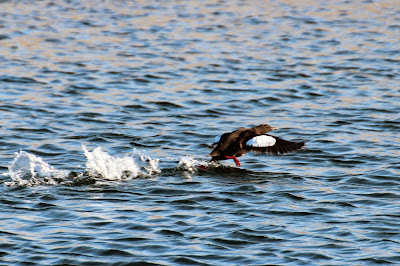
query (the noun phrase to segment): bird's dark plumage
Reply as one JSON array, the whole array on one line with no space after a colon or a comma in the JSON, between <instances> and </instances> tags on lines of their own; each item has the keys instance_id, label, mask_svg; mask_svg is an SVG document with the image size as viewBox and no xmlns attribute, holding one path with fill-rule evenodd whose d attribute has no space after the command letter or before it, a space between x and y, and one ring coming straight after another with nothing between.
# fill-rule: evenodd
<instances>
[{"instance_id":1,"label":"bird's dark plumage","mask_svg":"<svg viewBox=\"0 0 400 266\"><path fill-rule=\"evenodd\" d=\"M224 133L216 143L216 148L208 155L212 157L211 161L233 159L238 167L241 164L237 158L248 152L279 154L285 153L297 150L303 147L306 143L302 142L294 142L283 140L283 139L266 134L266 133L277 129L266 124L262 124L252 128L240 128L234 131L228 133Z\"/></svg>"}]
</instances>

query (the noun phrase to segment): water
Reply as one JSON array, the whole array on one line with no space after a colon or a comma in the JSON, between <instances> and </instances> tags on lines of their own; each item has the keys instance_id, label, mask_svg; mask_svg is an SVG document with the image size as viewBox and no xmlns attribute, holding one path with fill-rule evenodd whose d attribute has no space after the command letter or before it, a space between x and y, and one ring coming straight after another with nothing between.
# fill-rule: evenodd
<instances>
[{"instance_id":1,"label":"water","mask_svg":"<svg viewBox=\"0 0 400 266\"><path fill-rule=\"evenodd\" d=\"M400 93L400 3L393 1L246 1L0 1L0 148L1 193L0 260L2 265L38 264L43 265L125 264L146 265L358 265L397 264L400 259L400 169L399 165ZM273 134L288 140L307 140L307 149L281 156L247 154L241 158L242 168L236 168L232 160L210 164L206 155L215 136L242 126L252 126L265 122L280 129ZM197 166L208 166L206 171Z\"/></svg>"}]
</instances>

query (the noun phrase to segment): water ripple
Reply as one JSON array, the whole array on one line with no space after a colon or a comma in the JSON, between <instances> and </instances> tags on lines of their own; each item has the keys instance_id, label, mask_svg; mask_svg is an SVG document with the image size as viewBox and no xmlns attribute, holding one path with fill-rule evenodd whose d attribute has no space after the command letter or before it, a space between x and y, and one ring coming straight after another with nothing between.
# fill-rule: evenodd
<instances>
[{"instance_id":1,"label":"water ripple","mask_svg":"<svg viewBox=\"0 0 400 266\"><path fill-rule=\"evenodd\" d=\"M11 264L187 265L312 265L394 264L398 263L399 173L399 49L398 36L400 10L394 3L374 1L312 2L300 5L291 2L207 1L188 1L176 3L152 3L104 1L100 7L84 1L65 2L43 1L33 3L0 1L1 46L0 91L1 197L0 255L5 264ZM207 155L214 136L244 126L251 126L266 122L281 129L273 133L285 139L307 141L306 149L292 154L272 156L246 154L241 160L243 167L237 169L232 161L211 164Z\"/></svg>"}]
</instances>

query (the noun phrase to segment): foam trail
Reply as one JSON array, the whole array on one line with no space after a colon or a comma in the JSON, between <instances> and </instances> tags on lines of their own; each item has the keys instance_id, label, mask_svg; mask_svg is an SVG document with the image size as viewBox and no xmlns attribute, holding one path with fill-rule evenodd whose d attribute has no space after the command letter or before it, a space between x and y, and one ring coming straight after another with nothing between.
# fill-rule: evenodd
<instances>
[{"instance_id":1,"label":"foam trail","mask_svg":"<svg viewBox=\"0 0 400 266\"><path fill-rule=\"evenodd\" d=\"M82 148L87 159L86 167L87 175L95 177L99 177L106 180L119 180L136 178L142 176L149 176L155 173L159 173L160 169L158 164L159 160L145 155L139 150L134 149L132 157L123 157L121 158L112 156L106 152L100 147L95 148L93 151L89 151L84 144Z\"/></svg>"},{"instance_id":2,"label":"foam trail","mask_svg":"<svg viewBox=\"0 0 400 266\"><path fill-rule=\"evenodd\" d=\"M100 147L95 148L93 151L89 151L83 144L82 148L87 159L85 173L73 172L57 169L46 162L40 157L30 153L23 151L18 152L9 167L9 175L13 181L3 183L8 186L25 186L48 185L79 185L92 184L100 179L107 180L117 180L130 179L145 176L149 176L161 172L158 164L159 160L145 155L142 151L134 149L132 156L128 156L120 158L111 156Z\"/></svg>"},{"instance_id":3,"label":"foam trail","mask_svg":"<svg viewBox=\"0 0 400 266\"><path fill-rule=\"evenodd\" d=\"M19 185L23 186L46 185L55 185L61 180L68 176L69 171L63 170L59 170L50 165L41 158L25 151L21 151L16 153L16 157L11 163L9 167L9 175L13 181L11 182L5 182L5 185L11 186L15 186Z\"/></svg>"}]
</instances>

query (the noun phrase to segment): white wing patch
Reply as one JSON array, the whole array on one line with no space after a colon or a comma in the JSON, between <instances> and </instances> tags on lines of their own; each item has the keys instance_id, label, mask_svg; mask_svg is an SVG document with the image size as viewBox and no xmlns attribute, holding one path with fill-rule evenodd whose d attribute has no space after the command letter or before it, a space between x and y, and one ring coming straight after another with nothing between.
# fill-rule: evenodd
<instances>
[{"instance_id":1,"label":"white wing patch","mask_svg":"<svg viewBox=\"0 0 400 266\"><path fill-rule=\"evenodd\" d=\"M246 142L247 147L248 146L255 147L270 147L276 144L276 139L273 137L265 135L261 135L259 136L254 137Z\"/></svg>"},{"instance_id":2,"label":"white wing patch","mask_svg":"<svg viewBox=\"0 0 400 266\"><path fill-rule=\"evenodd\" d=\"M214 140L214 143L218 143L220 141L221 137L222 136L216 136Z\"/></svg>"}]
</instances>

